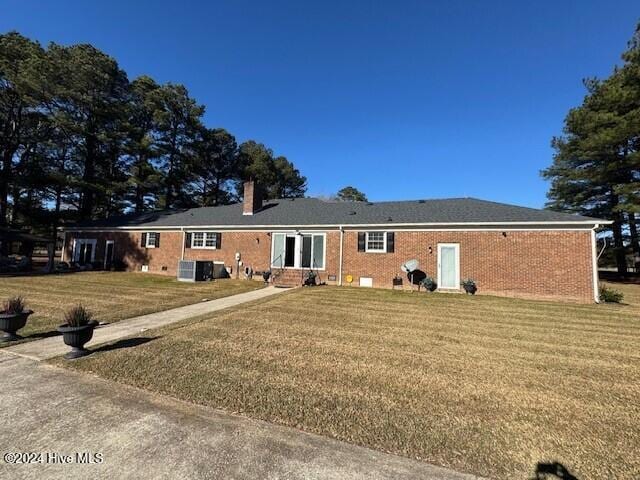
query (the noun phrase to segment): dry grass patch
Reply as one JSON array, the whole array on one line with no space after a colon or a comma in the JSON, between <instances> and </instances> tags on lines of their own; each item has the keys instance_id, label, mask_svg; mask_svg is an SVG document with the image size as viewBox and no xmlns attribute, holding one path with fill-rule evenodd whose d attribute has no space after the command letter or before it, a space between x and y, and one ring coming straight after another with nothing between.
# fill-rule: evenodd
<instances>
[{"instance_id":1,"label":"dry grass patch","mask_svg":"<svg viewBox=\"0 0 640 480\"><path fill-rule=\"evenodd\" d=\"M640 370L639 339L640 286L621 286L630 305L581 305L444 294L419 294L350 288L303 289L195 321L158 330L156 340L134 348L101 353L68 365L111 379L191 401L314 432L358 444L493 478L531 478L537 461L560 461L581 479L633 479L640 471Z\"/></svg>"},{"instance_id":2,"label":"dry grass patch","mask_svg":"<svg viewBox=\"0 0 640 480\"><path fill-rule=\"evenodd\" d=\"M101 321L111 322L199 302L204 299L213 299L261 288L261 283L227 279L213 282L184 283L167 276L137 273L119 272L83 272L70 274L35 276L9 277L0 278L0 300L10 296L19 295L24 297L28 308L35 310L24 329L18 331L20 335L34 339L53 331L62 323L63 311L80 302L95 314L96 318Z\"/></svg>"}]
</instances>

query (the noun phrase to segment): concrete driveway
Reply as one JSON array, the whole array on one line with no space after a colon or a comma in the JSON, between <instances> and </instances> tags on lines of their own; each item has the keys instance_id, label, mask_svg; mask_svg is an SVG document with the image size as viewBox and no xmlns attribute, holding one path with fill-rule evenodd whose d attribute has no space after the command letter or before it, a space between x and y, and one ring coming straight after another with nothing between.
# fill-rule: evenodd
<instances>
[{"instance_id":1,"label":"concrete driveway","mask_svg":"<svg viewBox=\"0 0 640 480\"><path fill-rule=\"evenodd\" d=\"M366 449L330 439L190 404L86 375L51 366L0 351L0 403L3 411L0 441L0 456L10 455L0 461L0 479L54 478L77 479L96 478L263 479L415 479L470 480L478 477L460 474L419 462ZM31 458L21 457L32 464L14 464L17 452L32 452Z\"/></svg>"}]
</instances>

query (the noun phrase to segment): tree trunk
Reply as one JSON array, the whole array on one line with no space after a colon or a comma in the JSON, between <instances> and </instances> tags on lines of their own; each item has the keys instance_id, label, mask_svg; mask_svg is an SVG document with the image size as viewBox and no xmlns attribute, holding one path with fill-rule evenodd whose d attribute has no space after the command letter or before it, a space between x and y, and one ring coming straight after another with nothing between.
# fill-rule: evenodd
<instances>
[{"instance_id":1,"label":"tree trunk","mask_svg":"<svg viewBox=\"0 0 640 480\"><path fill-rule=\"evenodd\" d=\"M614 240L614 250L617 269L619 275L626 276L627 272L626 259L624 246L622 229L624 218L621 212L617 211L617 207L619 203L619 198L617 194L612 193L610 199L611 210L614 212L612 218L614 222L611 227L612 229Z\"/></svg>"},{"instance_id":2,"label":"tree trunk","mask_svg":"<svg viewBox=\"0 0 640 480\"><path fill-rule=\"evenodd\" d=\"M52 239L55 241L57 238L57 229L60 224L60 214L62 199L62 187L58 186L56 189L54 211L52 226Z\"/></svg>"},{"instance_id":3,"label":"tree trunk","mask_svg":"<svg viewBox=\"0 0 640 480\"><path fill-rule=\"evenodd\" d=\"M220 190L221 180L220 175L216 175L215 191L214 198L214 205L217 206L220 204Z\"/></svg>"},{"instance_id":4,"label":"tree trunk","mask_svg":"<svg viewBox=\"0 0 640 480\"><path fill-rule=\"evenodd\" d=\"M616 264L617 270L619 275L626 276L627 272L625 252L624 247L622 233L622 226L620 218L615 218L612 226L614 241L614 248Z\"/></svg>"},{"instance_id":5,"label":"tree trunk","mask_svg":"<svg viewBox=\"0 0 640 480\"><path fill-rule=\"evenodd\" d=\"M2 171L0 177L0 226L8 226L8 210L9 206L8 199L8 195L10 186L13 152L10 148L3 151L2 166Z\"/></svg>"},{"instance_id":6,"label":"tree trunk","mask_svg":"<svg viewBox=\"0 0 640 480\"><path fill-rule=\"evenodd\" d=\"M627 214L628 218L631 245L634 257L634 261L635 273L640 273L640 244L639 242L635 214L631 212Z\"/></svg>"},{"instance_id":7,"label":"tree trunk","mask_svg":"<svg viewBox=\"0 0 640 480\"><path fill-rule=\"evenodd\" d=\"M140 182L136 182L135 193L135 212L138 213L142 213L144 209L144 193L141 185Z\"/></svg>"},{"instance_id":8,"label":"tree trunk","mask_svg":"<svg viewBox=\"0 0 640 480\"><path fill-rule=\"evenodd\" d=\"M86 139L86 155L84 164L83 181L83 185L81 188L80 211L79 212L82 220L87 220L91 218L94 208L94 197L93 184L95 180L96 143L96 138L92 135L88 135Z\"/></svg>"}]
</instances>

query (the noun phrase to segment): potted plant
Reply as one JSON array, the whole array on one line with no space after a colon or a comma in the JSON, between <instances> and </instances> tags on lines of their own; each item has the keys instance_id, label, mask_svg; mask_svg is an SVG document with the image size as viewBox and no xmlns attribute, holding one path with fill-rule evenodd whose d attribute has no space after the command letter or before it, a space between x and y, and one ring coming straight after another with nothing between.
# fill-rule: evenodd
<instances>
[{"instance_id":1,"label":"potted plant","mask_svg":"<svg viewBox=\"0 0 640 480\"><path fill-rule=\"evenodd\" d=\"M83 347L85 344L90 341L93 335L93 330L98 323L93 319L93 315L80 304L65 312L64 318L66 323L56 329L63 334L64 343L72 347L71 351L64 355L64 359L73 359L84 356L91 353Z\"/></svg>"},{"instance_id":2,"label":"potted plant","mask_svg":"<svg viewBox=\"0 0 640 480\"><path fill-rule=\"evenodd\" d=\"M433 292L437 287L437 283L436 282L432 277L426 276L425 278L421 280L420 285L421 286L425 289L425 291Z\"/></svg>"},{"instance_id":3,"label":"potted plant","mask_svg":"<svg viewBox=\"0 0 640 480\"><path fill-rule=\"evenodd\" d=\"M462 281L461 284L467 294L471 294L472 295L476 293L477 291L477 287L476 282L472 279L469 278Z\"/></svg>"},{"instance_id":4,"label":"potted plant","mask_svg":"<svg viewBox=\"0 0 640 480\"><path fill-rule=\"evenodd\" d=\"M5 333L0 339L0 343L18 340L23 338L15 333L24 327L29 316L33 311L26 309L24 300L22 297L16 296L6 300L0 313L0 329Z\"/></svg>"}]
</instances>

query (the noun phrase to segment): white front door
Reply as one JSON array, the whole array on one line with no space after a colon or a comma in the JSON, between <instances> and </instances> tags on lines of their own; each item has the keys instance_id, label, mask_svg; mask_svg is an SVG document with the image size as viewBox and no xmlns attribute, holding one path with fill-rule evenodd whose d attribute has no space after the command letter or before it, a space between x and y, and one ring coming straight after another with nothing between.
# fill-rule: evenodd
<instances>
[{"instance_id":1,"label":"white front door","mask_svg":"<svg viewBox=\"0 0 640 480\"><path fill-rule=\"evenodd\" d=\"M459 265L460 261L459 256L459 244L449 243L438 244L438 288L443 289L459 289L460 285L460 270Z\"/></svg>"}]
</instances>

